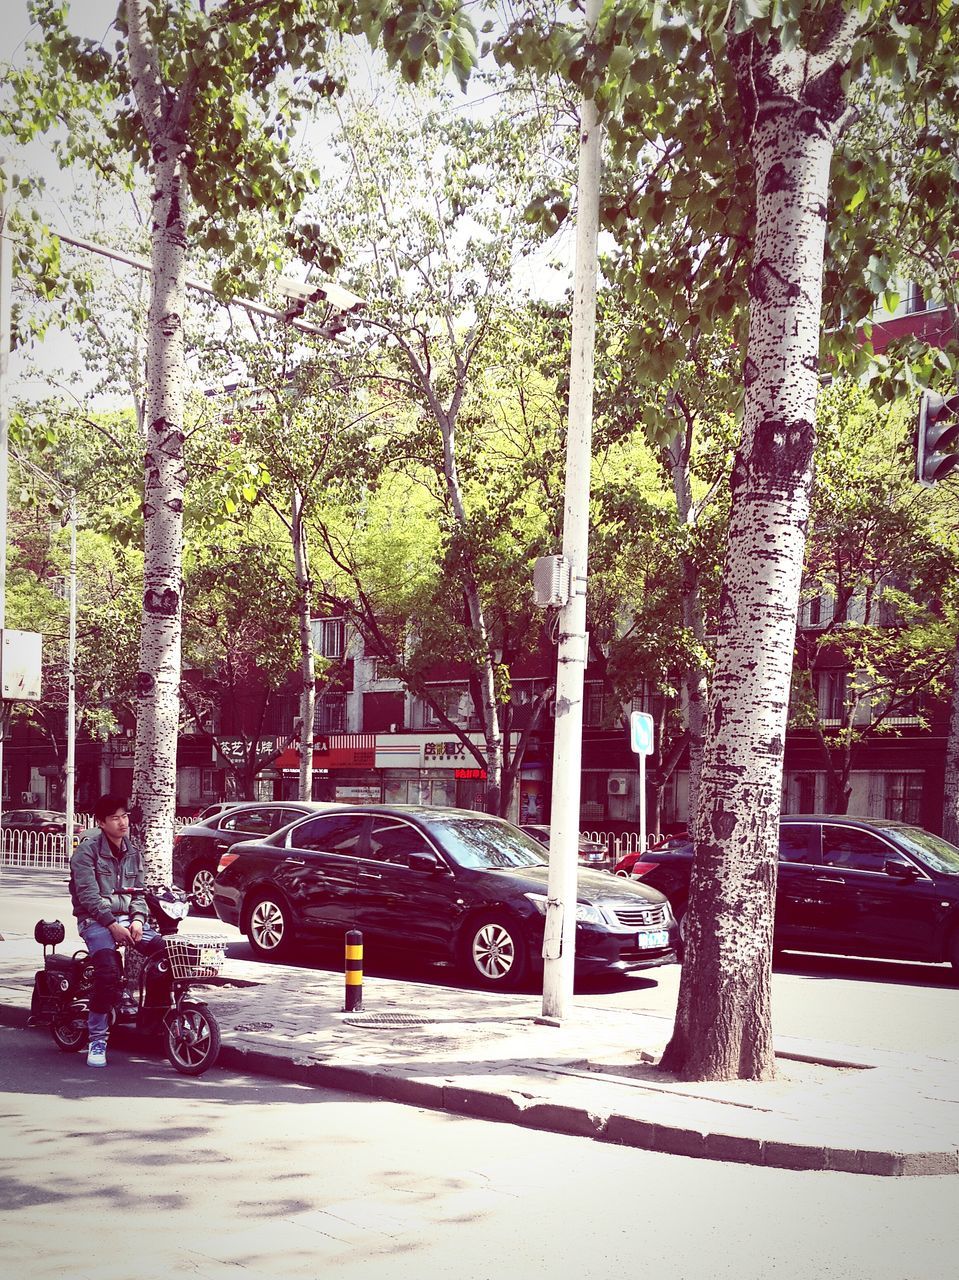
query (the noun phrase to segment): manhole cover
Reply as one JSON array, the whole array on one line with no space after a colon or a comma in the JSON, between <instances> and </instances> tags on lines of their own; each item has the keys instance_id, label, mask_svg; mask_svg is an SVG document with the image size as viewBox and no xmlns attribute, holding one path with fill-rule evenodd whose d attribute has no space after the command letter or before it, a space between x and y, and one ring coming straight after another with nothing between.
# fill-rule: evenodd
<instances>
[{"instance_id":1,"label":"manhole cover","mask_svg":"<svg viewBox=\"0 0 959 1280\"><path fill-rule=\"evenodd\" d=\"M251 1023L237 1024L233 1029L240 1032L266 1031L274 1029L274 1024L267 1022L249 1022Z\"/></svg>"},{"instance_id":2,"label":"manhole cover","mask_svg":"<svg viewBox=\"0 0 959 1280\"><path fill-rule=\"evenodd\" d=\"M372 1029L388 1029L400 1026L418 1026L430 1024L433 1020L426 1017L402 1013L373 1013L367 1014L359 1013L344 1018L343 1021L348 1024L366 1027Z\"/></svg>"}]
</instances>

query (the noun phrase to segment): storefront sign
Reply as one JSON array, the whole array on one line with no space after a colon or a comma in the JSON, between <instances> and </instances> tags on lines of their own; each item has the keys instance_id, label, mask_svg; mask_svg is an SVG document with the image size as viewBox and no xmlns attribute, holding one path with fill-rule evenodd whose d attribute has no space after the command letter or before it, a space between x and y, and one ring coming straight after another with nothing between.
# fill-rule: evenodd
<instances>
[{"instance_id":1,"label":"storefront sign","mask_svg":"<svg viewBox=\"0 0 959 1280\"><path fill-rule=\"evenodd\" d=\"M370 769L375 767L375 734L339 734L315 739L312 766L314 772L322 772L333 769ZM281 753L276 762L276 767L282 770L299 770L299 748L292 747Z\"/></svg>"},{"instance_id":2,"label":"storefront sign","mask_svg":"<svg viewBox=\"0 0 959 1280\"><path fill-rule=\"evenodd\" d=\"M456 740L454 741L428 741L423 744L424 764L443 762L448 764L451 760L465 759L465 745L462 741Z\"/></svg>"},{"instance_id":3,"label":"storefront sign","mask_svg":"<svg viewBox=\"0 0 959 1280\"><path fill-rule=\"evenodd\" d=\"M360 785L350 786L336 785L335 790L335 798L337 802L346 803L378 803L381 798L380 788L378 784Z\"/></svg>"},{"instance_id":4,"label":"storefront sign","mask_svg":"<svg viewBox=\"0 0 959 1280\"><path fill-rule=\"evenodd\" d=\"M487 771L483 768L457 768L453 771L455 779L472 780L485 780L487 777Z\"/></svg>"}]
</instances>

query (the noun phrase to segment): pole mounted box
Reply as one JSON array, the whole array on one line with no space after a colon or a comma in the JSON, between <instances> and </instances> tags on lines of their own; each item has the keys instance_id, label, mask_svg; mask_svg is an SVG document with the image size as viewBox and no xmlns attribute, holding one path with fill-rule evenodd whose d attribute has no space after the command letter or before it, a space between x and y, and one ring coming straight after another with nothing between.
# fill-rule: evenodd
<instances>
[{"instance_id":1,"label":"pole mounted box","mask_svg":"<svg viewBox=\"0 0 959 1280\"><path fill-rule=\"evenodd\" d=\"M571 568L569 560L560 554L538 558L535 562L533 572L533 596L535 605L540 608L561 607L568 602L570 594Z\"/></svg>"}]
</instances>

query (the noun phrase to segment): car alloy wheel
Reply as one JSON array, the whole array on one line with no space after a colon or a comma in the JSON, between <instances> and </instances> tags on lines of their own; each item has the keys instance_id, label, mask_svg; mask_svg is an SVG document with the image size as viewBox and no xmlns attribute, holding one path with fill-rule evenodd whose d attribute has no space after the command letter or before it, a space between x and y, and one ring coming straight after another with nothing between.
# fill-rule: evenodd
<instances>
[{"instance_id":1,"label":"car alloy wheel","mask_svg":"<svg viewBox=\"0 0 959 1280\"><path fill-rule=\"evenodd\" d=\"M251 907L247 931L247 935L253 951L263 958L274 958L287 954L292 944L293 930L286 905L275 896L263 895L257 899Z\"/></svg>"},{"instance_id":2,"label":"car alloy wheel","mask_svg":"<svg viewBox=\"0 0 959 1280\"><path fill-rule=\"evenodd\" d=\"M479 979L484 985L499 987L515 985L523 978L527 965L525 944L515 925L502 917L487 917L476 922L469 928L467 957L471 974Z\"/></svg>"},{"instance_id":3,"label":"car alloy wheel","mask_svg":"<svg viewBox=\"0 0 959 1280\"><path fill-rule=\"evenodd\" d=\"M190 875L188 893L194 898L196 907L204 911L208 911L213 907L214 885L214 874L210 869L202 867L196 867Z\"/></svg>"}]
</instances>

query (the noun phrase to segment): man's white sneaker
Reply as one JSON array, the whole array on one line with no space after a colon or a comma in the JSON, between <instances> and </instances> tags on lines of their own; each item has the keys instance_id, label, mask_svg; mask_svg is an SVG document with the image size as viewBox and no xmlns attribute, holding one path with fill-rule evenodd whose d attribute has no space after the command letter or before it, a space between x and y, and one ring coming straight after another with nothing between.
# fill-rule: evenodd
<instances>
[{"instance_id":1,"label":"man's white sneaker","mask_svg":"<svg viewBox=\"0 0 959 1280\"><path fill-rule=\"evenodd\" d=\"M87 1059L87 1065L93 1067L105 1067L107 1064L106 1051L106 1041L102 1040L95 1040L89 1044Z\"/></svg>"}]
</instances>

